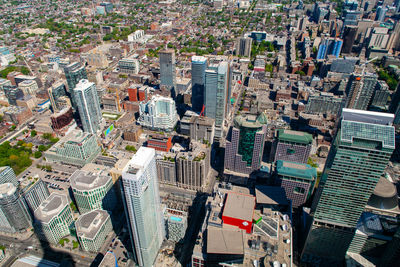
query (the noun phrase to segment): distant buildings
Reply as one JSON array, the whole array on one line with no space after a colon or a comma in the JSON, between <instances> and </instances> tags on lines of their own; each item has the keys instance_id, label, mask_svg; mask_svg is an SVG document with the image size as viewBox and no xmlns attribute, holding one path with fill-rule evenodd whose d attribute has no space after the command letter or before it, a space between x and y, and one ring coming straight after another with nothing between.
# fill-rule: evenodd
<instances>
[{"instance_id":1,"label":"distant buildings","mask_svg":"<svg viewBox=\"0 0 400 267\"><path fill-rule=\"evenodd\" d=\"M133 252L135 262L141 267L152 266L155 260L164 237L164 225L161 212L157 178L157 173L155 157L155 150L150 148L141 147L124 169L122 176L122 181L124 196L124 205Z\"/></svg>"},{"instance_id":2,"label":"distant buildings","mask_svg":"<svg viewBox=\"0 0 400 267\"><path fill-rule=\"evenodd\" d=\"M101 111L100 106L95 84L83 78L76 86L74 90L74 95L79 114L84 131L90 133L96 133L100 128L100 123L102 119L102 115Z\"/></svg>"},{"instance_id":3,"label":"distant buildings","mask_svg":"<svg viewBox=\"0 0 400 267\"><path fill-rule=\"evenodd\" d=\"M174 128L178 120L178 116L177 114L174 100L172 98L154 95L151 100L146 103L140 103L139 109L140 115L138 121L143 127L147 127L151 129L159 130L172 131Z\"/></svg>"},{"instance_id":4,"label":"distant buildings","mask_svg":"<svg viewBox=\"0 0 400 267\"><path fill-rule=\"evenodd\" d=\"M83 132L79 130L74 130L70 132L70 133L63 137L54 145L48 150L44 154L47 160L51 162L56 162L60 163L73 165L78 166L83 166L91 161L98 156L101 150L97 142L96 136L92 134Z\"/></svg>"},{"instance_id":5,"label":"distant buildings","mask_svg":"<svg viewBox=\"0 0 400 267\"><path fill-rule=\"evenodd\" d=\"M234 126L231 132L229 141L226 141L224 164L224 169L234 172L248 174L260 168L264 149L264 145L266 132L267 120L265 113L261 113L258 117L254 115L237 116L234 120Z\"/></svg>"},{"instance_id":6,"label":"distant buildings","mask_svg":"<svg viewBox=\"0 0 400 267\"><path fill-rule=\"evenodd\" d=\"M115 207L117 203L116 194L113 188L113 182L111 176L106 176L80 170L76 170L70 178L70 184L80 215L97 209L103 209L112 212Z\"/></svg>"},{"instance_id":7,"label":"distant buildings","mask_svg":"<svg viewBox=\"0 0 400 267\"><path fill-rule=\"evenodd\" d=\"M236 54L236 55L244 57L250 57L251 53L252 42L252 38L246 37L240 37L237 39Z\"/></svg>"},{"instance_id":8,"label":"distant buildings","mask_svg":"<svg viewBox=\"0 0 400 267\"><path fill-rule=\"evenodd\" d=\"M303 251L302 258L304 262L313 262L318 259L323 265L332 264L343 259L348 248L353 239L356 226L365 207L384 171L395 147L394 129L392 125L393 115L389 114L349 109L343 109L340 127L330 151L311 209L312 223Z\"/></svg>"},{"instance_id":9,"label":"distant buildings","mask_svg":"<svg viewBox=\"0 0 400 267\"><path fill-rule=\"evenodd\" d=\"M108 235L112 230L112 226L110 216L105 210L97 209L81 215L80 215L75 224L78 239L81 246L84 251L95 252L99 252Z\"/></svg>"},{"instance_id":10,"label":"distant buildings","mask_svg":"<svg viewBox=\"0 0 400 267\"><path fill-rule=\"evenodd\" d=\"M11 167L7 166L2 166L4 167L0 167L0 184L8 183L12 183L15 187L17 187L19 183L15 173Z\"/></svg>"},{"instance_id":11,"label":"distant buildings","mask_svg":"<svg viewBox=\"0 0 400 267\"><path fill-rule=\"evenodd\" d=\"M170 90L174 90L176 86L176 68L175 55L175 51L171 49L166 49L168 50L162 50L159 52L160 64L160 78L161 82L160 85L166 87Z\"/></svg>"},{"instance_id":12,"label":"distant buildings","mask_svg":"<svg viewBox=\"0 0 400 267\"><path fill-rule=\"evenodd\" d=\"M29 227L31 226L31 218L28 211L26 204L23 198L20 194L16 187L11 183L4 183L0 185L0 231L5 232L12 233L25 231Z\"/></svg>"},{"instance_id":13,"label":"distant buildings","mask_svg":"<svg viewBox=\"0 0 400 267\"><path fill-rule=\"evenodd\" d=\"M57 244L62 238L70 234L69 228L73 221L72 213L67 195L56 193L52 193L35 211L34 215L36 220L34 226L39 238L43 240L53 244Z\"/></svg>"},{"instance_id":14,"label":"distant buildings","mask_svg":"<svg viewBox=\"0 0 400 267\"><path fill-rule=\"evenodd\" d=\"M204 104L205 88L205 73L207 66L207 59L204 57L197 56L193 56L191 59L191 64L192 86L192 94L191 99L192 107L193 111L200 112L202 109Z\"/></svg>"},{"instance_id":15,"label":"distant buildings","mask_svg":"<svg viewBox=\"0 0 400 267\"><path fill-rule=\"evenodd\" d=\"M283 129L279 129L275 140L273 144L273 148L271 150L271 161L276 161L281 160L294 162L301 163L307 163L311 150L313 138L310 134L303 132Z\"/></svg>"}]
</instances>

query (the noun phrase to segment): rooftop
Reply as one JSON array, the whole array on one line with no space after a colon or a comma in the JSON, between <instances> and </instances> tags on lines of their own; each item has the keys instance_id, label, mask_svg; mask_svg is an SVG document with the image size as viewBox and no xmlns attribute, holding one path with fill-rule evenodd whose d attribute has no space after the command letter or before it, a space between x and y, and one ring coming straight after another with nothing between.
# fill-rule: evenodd
<instances>
[{"instance_id":1,"label":"rooftop","mask_svg":"<svg viewBox=\"0 0 400 267\"><path fill-rule=\"evenodd\" d=\"M242 194L234 192L229 192L227 195L224 207L223 216L234 218L251 222L253 217L253 213L255 205L255 198L254 196Z\"/></svg>"},{"instance_id":2,"label":"rooftop","mask_svg":"<svg viewBox=\"0 0 400 267\"><path fill-rule=\"evenodd\" d=\"M67 196L59 193L54 192L35 210L34 215L34 217L38 220L44 223L48 223L64 209L64 207L69 205L69 201Z\"/></svg>"},{"instance_id":3,"label":"rooftop","mask_svg":"<svg viewBox=\"0 0 400 267\"><path fill-rule=\"evenodd\" d=\"M137 180L141 175L141 174L144 170L144 169L155 156L155 151L153 148L143 147L143 146L139 148L139 149L129 162L124 168L123 173L124 173L128 174L130 178Z\"/></svg>"},{"instance_id":4,"label":"rooftop","mask_svg":"<svg viewBox=\"0 0 400 267\"><path fill-rule=\"evenodd\" d=\"M106 185L109 180L111 180L111 177L97 174L91 172L80 170L78 170L74 172L70 178L70 184L72 188L72 189L79 190L92 190L100 187Z\"/></svg>"},{"instance_id":5,"label":"rooftop","mask_svg":"<svg viewBox=\"0 0 400 267\"><path fill-rule=\"evenodd\" d=\"M286 161L278 160L276 164L276 168L278 175L297 177L311 180L316 179L317 175L317 170L309 165L308 164L304 164Z\"/></svg>"},{"instance_id":6,"label":"rooftop","mask_svg":"<svg viewBox=\"0 0 400 267\"><path fill-rule=\"evenodd\" d=\"M107 252L103 259L99 265L99 267L113 267L117 266L116 262L116 258L113 252L107 251Z\"/></svg>"},{"instance_id":7,"label":"rooftop","mask_svg":"<svg viewBox=\"0 0 400 267\"><path fill-rule=\"evenodd\" d=\"M97 209L84 214L79 216L79 217L75 224L76 226L77 235L81 237L89 239L93 239L101 228L101 227L106 221L110 216L107 212L103 210Z\"/></svg>"},{"instance_id":8,"label":"rooftop","mask_svg":"<svg viewBox=\"0 0 400 267\"><path fill-rule=\"evenodd\" d=\"M277 205L288 205L289 203L284 188L275 186L264 186L258 185L255 190L256 194L256 201L258 204Z\"/></svg>"},{"instance_id":9,"label":"rooftop","mask_svg":"<svg viewBox=\"0 0 400 267\"><path fill-rule=\"evenodd\" d=\"M311 134L310 134L303 132L291 130L283 129L279 129L278 132L278 140L283 141L299 143L304 144L311 144L313 139Z\"/></svg>"},{"instance_id":10,"label":"rooftop","mask_svg":"<svg viewBox=\"0 0 400 267\"><path fill-rule=\"evenodd\" d=\"M220 254L235 254L244 255L244 243L243 245L244 236L243 238L244 233L239 229L234 229L220 228L209 226L207 233L207 253Z\"/></svg>"},{"instance_id":11,"label":"rooftop","mask_svg":"<svg viewBox=\"0 0 400 267\"><path fill-rule=\"evenodd\" d=\"M16 189L16 187L11 183L5 183L0 185L0 198L1 198L5 197L10 196L15 193Z\"/></svg>"},{"instance_id":12,"label":"rooftop","mask_svg":"<svg viewBox=\"0 0 400 267\"><path fill-rule=\"evenodd\" d=\"M17 260L10 266L13 267L56 267L60 266L60 264L46 260L42 258L41 258L31 255L28 256Z\"/></svg>"}]
</instances>

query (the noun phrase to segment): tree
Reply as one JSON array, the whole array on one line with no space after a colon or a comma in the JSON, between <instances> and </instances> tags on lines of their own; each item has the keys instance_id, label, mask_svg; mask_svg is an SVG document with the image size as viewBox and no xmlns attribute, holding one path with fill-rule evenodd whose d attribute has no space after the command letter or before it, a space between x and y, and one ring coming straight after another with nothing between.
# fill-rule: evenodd
<instances>
[{"instance_id":1,"label":"tree","mask_svg":"<svg viewBox=\"0 0 400 267\"><path fill-rule=\"evenodd\" d=\"M31 132L31 137L35 137L37 135L37 131L33 130Z\"/></svg>"},{"instance_id":2,"label":"tree","mask_svg":"<svg viewBox=\"0 0 400 267\"><path fill-rule=\"evenodd\" d=\"M47 150L46 148L47 147L43 145L39 145L38 150L41 152L43 152Z\"/></svg>"},{"instance_id":3,"label":"tree","mask_svg":"<svg viewBox=\"0 0 400 267\"><path fill-rule=\"evenodd\" d=\"M34 153L34 157L36 158L40 158L42 155L43 154L39 151L37 151Z\"/></svg>"},{"instance_id":4,"label":"tree","mask_svg":"<svg viewBox=\"0 0 400 267\"><path fill-rule=\"evenodd\" d=\"M125 150L130 151L135 153L137 150L134 146L127 145L125 148Z\"/></svg>"}]
</instances>

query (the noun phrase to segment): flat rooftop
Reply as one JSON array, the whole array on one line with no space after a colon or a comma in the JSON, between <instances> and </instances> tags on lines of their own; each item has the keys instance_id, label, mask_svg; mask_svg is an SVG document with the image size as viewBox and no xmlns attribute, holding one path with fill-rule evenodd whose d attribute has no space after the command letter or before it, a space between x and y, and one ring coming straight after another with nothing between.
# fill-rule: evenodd
<instances>
[{"instance_id":1,"label":"flat rooftop","mask_svg":"<svg viewBox=\"0 0 400 267\"><path fill-rule=\"evenodd\" d=\"M254 196L242 194L234 192L229 192L226 197L226 199L224 207L223 216L234 218L251 222L253 217L253 213L255 206L255 198Z\"/></svg>"},{"instance_id":2,"label":"flat rooftop","mask_svg":"<svg viewBox=\"0 0 400 267\"><path fill-rule=\"evenodd\" d=\"M277 205L289 205L289 202L286 196L286 194L284 188L276 186L264 186L258 185L255 190L256 194L256 200L258 204Z\"/></svg>"},{"instance_id":3,"label":"flat rooftop","mask_svg":"<svg viewBox=\"0 0 400 267\"><path fill-rule=\"evenodd\" d=\"M239 229L233 229L219 228L211 226L208 226L207 233L207 253L218 254L233 254L244 255L244 247L243 243L244 237L243 238L244 233Z\"/></svg>"},{"instance_id":4,"label":"flat rooftop","mask_svg":"<svg viewBox=\"0 0 400 267\"><path fill-rule=\"evenodd\" d=\"M103 210L97 209L84 214L80 216L79 217L75 224L76 226L77 235L81 237L89 239L93 239L101 228L102 226L110 216L107 212Z\"/></svg>"},{"instance_id":5,"label":"flat rooftop","mask_svg":"<svg viewBox=\"0 0 400 267\"><path fill-rule=\"evenodd\" d=\"M278 175L294 177L312 180L317 178L317 170L311 166L307 164L304 164L286 161L280 160L278 160L276 164L276 168Z\"/></svg>"},{"instance_id":6,"label":"flat rooftop","mask_svg":"<svg viewBox=\"0 0 400 267\"><path fill-rule=\"evenodd\" d=\"M12 267L56 267L60 266L60 264L46 260L42 258L36 257L38 256L29 255L29 256L22 258L16 260L11 266Z\"/></svg>"},{"instance_id":7,"label":"flat rooftop","mask_svg":"<svg viewBox=\"0 0 400 267\"><path fill-rule=\"evenodd\" d=\"M108 181L112 179L110 176L106 176L93 173L94 172L90 172L79 170L78 170L74 172L70 178L70 184L72 188L73 189L81 191L88 190L92 190L103 186L107 184Z\"/></svg>"},{"instance_id":8,"label":"flat rooftop","mask_svg":"<svg viewBox=\"0 0 400 267\"><path fill-rule=\"evenodd\" d=\"M153 158L155 158L155 149L141 146L139 149L129 162L125 167L123 171L124 175L124 178L130 177L128 178L136 180L140 177L144 170Z\"/></svg>"},{"instance_id":9,"label":"flat rooftop","mask_svg":"<svg viewBox=\"0 0 400 267\"><path fill-rule=\"evenodd\" d=\"M69 201L67 196L59 193L54 192L35 210L34 215L34 217L38 220L44 223L48 223L63 210L65 206L69 205Z\"/></svg>"},{"instance_id":10,"label":"flat rooftop","mask_svg":"<svg viewBox=\"0 0 400 267\"><path fill-rule=\"evenodd\" d=\"M283 129L279 129L277 133L278 137L277 135L278 140L283 141L298 143L305 144L312 144L313 139L311 134L306 133L304 132L291 130Z\"/></svg>"}]
</instances>

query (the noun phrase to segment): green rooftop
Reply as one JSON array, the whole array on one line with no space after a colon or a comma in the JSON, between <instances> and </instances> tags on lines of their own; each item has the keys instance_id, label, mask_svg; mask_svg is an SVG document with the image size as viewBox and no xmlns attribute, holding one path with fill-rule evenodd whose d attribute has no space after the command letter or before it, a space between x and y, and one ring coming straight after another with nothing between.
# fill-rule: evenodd
<instances>
[{"instance_id":1,"label":"green rooftop","mask_svg":"<svg viewBox=\"0 0 400 267\"><path fill-rule=\"evenodd\" d=\"M283 129L279 129L278 132L278 136L277 136L279 141L283 141L296 143L307 144L312 144L313 139L312 135L307 133L298 131Z\"/></svg>"},{"instance_id":2,"label":"green rooftop","mask_svg":"<svg viewBox=\"0 0 400 267\"><path fill-rule=\"evenodd\" d=\"M294 177L306 179L311 180L313 180L317 178L317 170L308 164L297 163L288 161L278 160L276 164L276 170L278 175Z\"/></svg>"}]
</instances>

